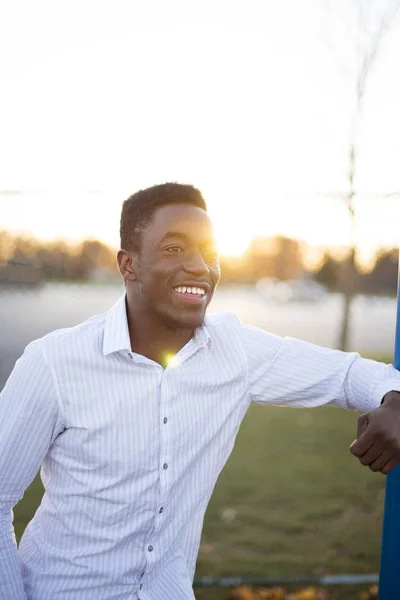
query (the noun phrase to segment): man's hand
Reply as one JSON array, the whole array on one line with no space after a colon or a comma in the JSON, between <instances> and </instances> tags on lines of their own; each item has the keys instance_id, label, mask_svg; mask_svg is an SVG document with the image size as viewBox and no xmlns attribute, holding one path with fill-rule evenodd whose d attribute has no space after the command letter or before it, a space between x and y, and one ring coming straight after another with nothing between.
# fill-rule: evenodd
<instances>
[{"instance_id":1,"label":"man's hand","mask_svg":"<svg viewBox=\"0 0 400 600\"><path fill-rule=\"evenodd\" d=\"M385 395L381 405L377 410L365 414L359 417L357 431L357 439L351 444L350 449L351 453L358 458L363 465L368 466L372 471L386 474L394 468L400 461L400 392L391 391Z\"/></svg>"}]
</instances>

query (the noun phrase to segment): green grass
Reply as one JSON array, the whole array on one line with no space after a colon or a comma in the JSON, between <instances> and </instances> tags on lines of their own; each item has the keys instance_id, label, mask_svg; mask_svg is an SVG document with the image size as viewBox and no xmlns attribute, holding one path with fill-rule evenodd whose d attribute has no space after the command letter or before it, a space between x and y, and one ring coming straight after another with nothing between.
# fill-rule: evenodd
<instances>
[{"instance_id":1,"label":"green grass","mask_svg":"<svg viewBox=\"0 0 400 600\"><path fill-rule=\"evenodd\" d=\"M378 572L385 478L361 466L348 450L348 446L355 437L357 414L330 408L303 410L256 406L251 408L244 421L231 458L221 475L207 512L198 564L197 575L254 575L279 576L295 574L348 573ZM233 521L227 523L221 517L225 508L233 508L237 514Z\"/></svg>"},{"instance_id":2,"label":"green grass","mask_svg":"<svg viewBox=\"0 0 400 600\"><path fill-rule=\"evenodd\" d=\"M253 406L248 412L239 431L234 450L219 479L206 514L196 576L252 576L318 575L324 573L365 573L378 572L379 565L385 477L361 466L348 450L349 445L355 437L358 413L327 407L315 409L295 409ZM16 536L18 541L40 501L43 489L37 477L14 510Z\"/></svg>"}]
</instances>

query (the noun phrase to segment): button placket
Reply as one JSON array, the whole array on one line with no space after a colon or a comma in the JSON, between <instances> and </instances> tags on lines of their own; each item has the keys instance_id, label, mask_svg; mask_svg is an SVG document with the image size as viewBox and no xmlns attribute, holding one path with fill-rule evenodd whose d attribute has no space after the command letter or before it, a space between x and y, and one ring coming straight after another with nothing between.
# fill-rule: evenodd
<instances>
[{"instance_id":1,"label":"button placket","mask_svg":"<svg viewBox=\"0 0 400 600\"><path fill-rule=\"evenodd\" d=\"M155 532L159 532L164 522L164 517L162 513L164 512L164 501L168 492L170 459L168 450L169 446L169 437L170 431L169 427L170 413L169 398L170 392L169 377L171 377L171 372L164 372L161 379L159 391L160 429L160 485L159 506L155 515Z\"/></svg>"}]
</instances>

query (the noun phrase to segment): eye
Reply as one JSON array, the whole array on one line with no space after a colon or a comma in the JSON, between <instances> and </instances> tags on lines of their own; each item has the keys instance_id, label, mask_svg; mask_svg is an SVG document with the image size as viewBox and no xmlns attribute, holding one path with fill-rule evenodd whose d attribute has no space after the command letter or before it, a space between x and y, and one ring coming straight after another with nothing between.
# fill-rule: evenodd
<instances>
[{"instance_id":1,"label":"eye","mask_svg":"<svg viewBox=\"0 0 400 600\"><path fill-rule=\"evenodd\" d=\"M183 249L179 246L169 246L171 247L167 247L165 250L170 253L176 253L183 252Z\"/></svg>"}]
</instances>

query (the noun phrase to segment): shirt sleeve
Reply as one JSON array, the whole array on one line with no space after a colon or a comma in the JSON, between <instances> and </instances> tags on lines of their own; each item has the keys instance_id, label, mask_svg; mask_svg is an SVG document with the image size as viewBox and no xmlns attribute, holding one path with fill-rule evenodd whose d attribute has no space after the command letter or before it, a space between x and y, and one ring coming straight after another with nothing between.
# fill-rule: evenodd
<instances>
[{"instance_id":1,"label":"shirt sleeve","mask_svg":"<svg viewBox=\"0 0 400 600\"><path fill-rule=\"evenodd\" d=\"M54 380L37 341L27 346L23 355L18 359L10 376L0 395L0 583L0 600L22 600L26 598L18 557L14 531L12 523L13 517L13 508L22 497L26 489L37 473L43 460L56 436L64 429L62 413Z\"/></svg>"},{"instance_id":2,"label":"shirt sleeve","mask_svg":"<svg viewBox=\"0 0 400 600\"><path fill-rule=\"evenodd\" d=\"M330 405L351 410L359 410L367 412L378 408L384 395L391 390L400 391L400 372L390 365L363 358L359 354L330 349L289 337L282 338L269 333L261 329L247 325L242 325L242 330L244 349L247 358L248 376L248 390L253 403L298 407L315 407L323 405Z\"/></svg>"}]
</instances>

